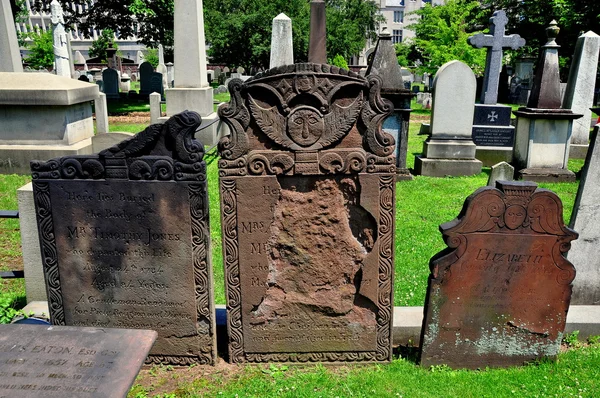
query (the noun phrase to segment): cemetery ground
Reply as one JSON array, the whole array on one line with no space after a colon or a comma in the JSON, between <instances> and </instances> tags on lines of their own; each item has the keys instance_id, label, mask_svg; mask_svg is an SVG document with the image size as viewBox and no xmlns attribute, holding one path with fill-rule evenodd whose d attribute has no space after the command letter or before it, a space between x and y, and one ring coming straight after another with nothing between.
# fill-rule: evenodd
<instances>
[{"instance_id":1,"label":"cemetery ground","mask_svg":"<svg viewBox=\"0 0 600 398\"><path fill-rule=\"evenodd\" d=\"M191 366L187 367L155 366L142 370L129 396L133 397L218 396L360 397L387 396L422 397L452 396L473 397L490 396L499 397L589 397L600 396L600 340L595 338L584 344L577 341L577 335L569 335L556 362L544 361L519 368L475 371L452 370L444 366L425 369L415 365L417 349L404 347L395 351L394 360L390 365L348 365L339 367L316 365L282 365L246 366L230 365L220 359L217 366ZM396 260L394 306L423 306L425 299L430 258L445 247L437 226L456 217L468 195L487 183L490 168L485 168L482 173L473 177L439 178L416 176L413 181L396 183ZM215 297L217 304L225 304L222 258L217 157L214 149L207 154L213 268L215 273ZM2 219L0 223L0 269L5 270L22 269L20 241L18 220ZM4 280L0 286L0 322L7 322L25 302L24 280ZM149 122L148 110L138 107L144 105L121 103L119 112L113 108L110 112L126 114L111 121L111 131L140 132ZM0 209L17 209L16 190L30 180L29 176L1 175L0 180ZM420 123L428 119L429 111L416 109L411 119L407 165L412 168L415 155L421 153L425 136L418 135ZM565 223L569 223L578 183L543 184L539 186L556 192L563 201ZM569 169L577 173L583 167L583 160L570 160ZM226 351L224 339L220 352Z\"/></svg>"}]
</instances>

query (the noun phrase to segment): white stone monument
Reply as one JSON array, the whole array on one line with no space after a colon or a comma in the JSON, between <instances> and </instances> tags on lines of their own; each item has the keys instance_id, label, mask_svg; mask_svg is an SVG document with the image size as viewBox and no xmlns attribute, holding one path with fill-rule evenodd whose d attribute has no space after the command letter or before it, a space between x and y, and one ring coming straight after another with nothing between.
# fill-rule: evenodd
<instances>
[{"instance_id":1,"label":"white stone monument","mask_svg":"<svg viewBox=\"0 0 600 398\"><path fill-rule=\"evenodd\" d=\"M51 4L51 20L53 27L53 47L55 63L54 71L57 76L71 77L70 57L67 34L64 27L64 20L62 7L57 0L53 0Z\"/></svg>"},{"instance_id":2,"label":"white stone monument","mask_svg":"<svg viewBox=\"0 0 600 398\"><path fill-rule=\"evenodd\" d=\"M293 56L293 50L292 21L283 12L273 19L272 28L271 48L270 69L279 66L292 64L294 63Z\"/></svg>"},{"instance_id":3,"label":"white stone monument","mask_svg":"<svg viewBox=\"0 0 600 398\"><path fill-rule=\"evenodd\" d=\"M98 86L66 77L37 73L0 73L0 148L0 173L9 173L30 174L29 161L34 160L46 160L56 157L91 153L92 143L91 138L94 134L91 102L99 96Z\"/></svg>"},{"instance_id":4,"label":"white stone monument","mask_svg":"<svg viewBox=\"0 0 600 398\"><path fill-rule=\"evenodd\" d=\"M0 0L0 72L23 72L22 64L16 32L15 25L9 0Z\"/></svg>"},{"instance_id":5,"label":"white stone monument","mask_svg":"<svg viewBox=\"0 0 600 398\"><path fill-rule=\"evenodd\" d=\"M585 158L589 143L591 112L590 107L593 106L594 93L600 48L600 36L593 32L589 31L578 38L575 51L572 62L567 86L563 103L563 108L570 109L575 113L580 114L584 114L582 118L573 121L573 128L570 145L570 158Z\"/></svg>"},{"instance_id":6,"label":"white stone monument","mask_svg":"<svg viewBox=\"0 0 600 398\"><path fill-rule=\"evenodd\" d=\"M465 64L459 61L452 61L445 64L438 70L433 83L433 96L431 126L431 135L424 144L423 155L415 158L415 174L438 177L449 176L466 176L480 173L482 168L482 162L475 159L476 147L472 139L472 130L474 114L476 91L476 79L472 70Z\"/></svg>"},{"instance_id":7,"label":"white stone monument","mask_svg":"<svg viewBox=\"0 0 600 398\"><path fill-rule=\"evenodd\" d=\"M159 119L164 122L170 117L185 110L196 111L201 115L203 124L215 121L219 118L213 108L213 89L208 83L203 14L203 2L199 0L174 0L174 87L165 91L167 111L167 117ZM217 128L217 122L199 132L195 136L206 145L213 145L218 141Z\"/></svg>"},{"instance_id":8,"label":"white stone monument","mask_svg":"<svg viewBox=\"0 0 600 398\"><path fill-rule=\"evenodd\" d=\"M577 272L573 285L571 304L592 305L600 305L600 258L598 250L600 239L600 204L598 199L600 195L600 142L598 142L596 130L590 144L585 166L582 170L581 178L571 218L570 227L579 233L579 238L571 243L571 249L567 256L576 268Z\"/></svg>"}]
</instances>

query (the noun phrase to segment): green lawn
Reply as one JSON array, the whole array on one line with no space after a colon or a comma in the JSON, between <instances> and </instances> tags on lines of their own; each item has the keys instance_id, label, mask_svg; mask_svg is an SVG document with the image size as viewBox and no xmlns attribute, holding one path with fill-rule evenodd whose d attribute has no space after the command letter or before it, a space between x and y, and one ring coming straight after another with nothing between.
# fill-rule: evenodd
<instances>
[{"instance_id":1,"label":"green lawn","mask_svg":"<svg viewBox=\"0 0 600 398\"><path fill-rule=\"evenodd\" d=\"M389 365L372 365L329 368L317 365L302 367L230 367L234 371L217 370L206 376L194 373L192 379L183 377L185 372L194 372L189 368L172 370L167 367L158 367L143 371L130 397L154 396L159 393L175 394L162 396L247 396L274 397L278 396L301 397L396 397L455 397L547 397L591 397L600 396L600 348L596 346L574 350L560 355L556 363L543 363L514 369L481 371L452 371L443 367L423 369L406 359L396 359ZM445 247L437 226L456 217L466 197L487 182L489 168L485 168L482 173L474 177L438 178L416 176L413 181L396 184L396 237L395 306L419 306L424 304L429 258ZM217 158L213 151L207 155L213 269L215 278L215 297L217 303L225 303L221 240ZM20 249L18 223L12 220L0 220L0 263L3 269L13 269L19 263ZM17 209L16 189L28 181L29 177L0 175L0 209ZM565 222L569 221L578 183L539 184L556 192L563 199ZM415 154L420 154L425 136L418 136L419 123L412 123L409 136L408 165L413 167ZM0 287L3 297L11 297L21 303L24 297L23 281L3 280ZM577 172L582 167L583 161L570 161L570 169ZM141 131L144 126L130 125L132 132ZM126 130L126 126L119 126L120 131Z\"/></svg>"}]
</instances>

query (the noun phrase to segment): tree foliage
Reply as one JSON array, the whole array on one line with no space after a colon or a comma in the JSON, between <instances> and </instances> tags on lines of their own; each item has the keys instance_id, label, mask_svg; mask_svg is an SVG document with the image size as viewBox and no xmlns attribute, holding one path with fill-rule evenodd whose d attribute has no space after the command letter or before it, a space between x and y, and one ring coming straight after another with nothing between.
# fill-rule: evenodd
<instances>
[{"instance_id":1,"label":"tree foliage","mask_svg":"<svg viewBox=\"0 0 600 398\"><path fill-rule=\"evenodd\" d=\"M32 39L27 45L29 52L28 56L23 60L33 69L50 69L54 66L53 34L51 30L42 33L38 32L31 32L27 34L27 38Z\"/></svg>"},{"instance_id":2,"label":"tree foliage","mask_svg":"<svg viewBox=\"0 0 600 398\"><path fill-rule=\"evenodd\" d=\"M109 29L104 29L98 38L92 42L91 46L89 49L89 55L93 58L98 57L103 62L107 62L107 50L110 48L118 49L114 39L114 32Z\"/></svg>"},{"instance_id":3,"label":"tree foliage","mask_svg":"<svg viewBox=\"0 0 600 398\"><path fill-rule=\"evenodd\" d=\"M152 46L156 43L161 43L166 46L171 46L173 38L173 0L100 0L92 3L88 0L58 0L62 5L67 25L77 23L80 32L89 32L93 29L102 30L111 30L118 33L120 37L133 37L137 35L143 44ZM50 0L34 0L32 6L36 10L50 11ZM71 7L72 3L77 7Z\"/></svg>"},{"instance_id":4,"label":"tree foliage","mask_svg":"<svg viewBox=\"0 0 600 398\"><path fill-rule=\"evenodd\" d=\"M482 74L485 66L485 52L474 48L468 44L467 38L478 32L467 31L469 18L478 6L476 1L450 0L443 5L437 6L428 5L414 12L420 17L417 22L406 28L414 30L416 35L414 43L422 58L423 63L419 69L423 72L435 73L440 66L452 60L460 60L472 68L476 74Z\"/></svg>"}]
</instances>

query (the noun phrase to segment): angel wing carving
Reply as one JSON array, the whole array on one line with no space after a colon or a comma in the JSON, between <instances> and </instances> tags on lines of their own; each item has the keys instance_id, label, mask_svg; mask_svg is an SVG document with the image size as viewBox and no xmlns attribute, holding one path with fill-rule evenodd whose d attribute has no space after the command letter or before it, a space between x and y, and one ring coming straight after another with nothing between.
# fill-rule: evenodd
<instances>
[{"instance_id":1,"label":"angel wing carving","mask_svg":"<svg viewBox=\"0 0 600 398\"><path fill-rule=\"evenodd\" d=\"M250 111L260 129L272 140L276 143L285 147L289 148L295 143L285 135L285 117L281 114L276 106L268 108L263 108L256 102L252 96L248 95Z\"/></svg>"},{"instance_id":2,"label":"angel wing carving","mask_svg":"<svg viewBox=\"0 0 600 398\"><path fill-rule=\"evenodd\" d=\"M338 104L334 104L330 112L324 116L325 122L325 133L322 139L318 143L323 148L332 144L343 138L350 130L356 122L363 104L363 92L347 107L343 107Z\"/></svg>"}]
</instances>

